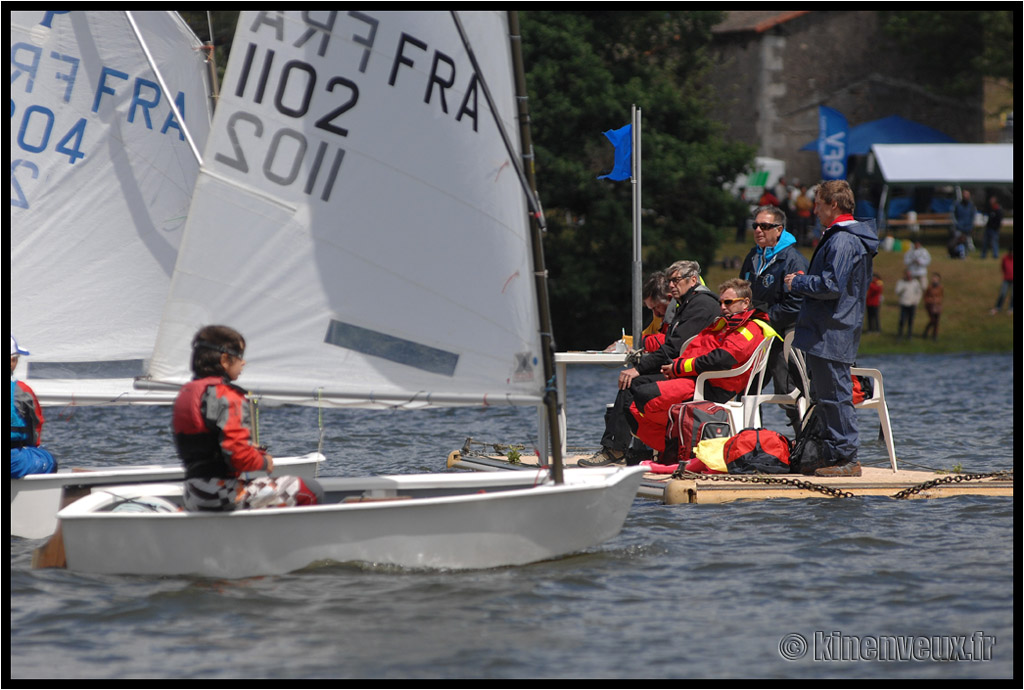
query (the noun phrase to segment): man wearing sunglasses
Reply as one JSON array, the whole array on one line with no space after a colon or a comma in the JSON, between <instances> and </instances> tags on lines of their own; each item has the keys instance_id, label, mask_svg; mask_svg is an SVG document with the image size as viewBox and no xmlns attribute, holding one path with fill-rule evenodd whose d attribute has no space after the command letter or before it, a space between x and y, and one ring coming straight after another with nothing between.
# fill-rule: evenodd
<instances>
[{"instance_id":1,"label":"man wearing sunglasses","mask_svg":"<svg viewBox=\"0 0 1024 690\"><path fill-rule=\"evenodd\" d=\"M793 329L803 301L803 296L786 290L784 282L786 274L808 272L808 260L798 251L796 238L785 228L786 215L780 208L773 206L761 206L755 210L753 224L755 244L746 257L740 271L740 277L750 282L754 306L767 314L774 329L781 337L773 343L769 356L768 367L776 393L785 395L796 387L797 377L792 374L783 352L783 338ZM788 405L784 408L794 431L800 428L800 415L795 405Z\"/></svg>"},{"instance_id":2,"label":"man wearing sunglasses","mask_svg":"<svg viewBox=\"0 0 1024 690\"><path fill-rule=\"evenodd\" d=\"M752 306L752 292L748 282L737 277L724 282L719 288L720 316L685 347L680 356L662 367L663 379L642 385L634 385L633 403L630 407L631 428L636 437L652 448L660 452L665 451L665 437L669 411L673 405L694 399L696 377L707 371L725 371L739 367L749 359L766 337L777 336L766 314ZM725 402L744 390L751 371L742 374L708 381L703 392L705 399L714 402Z\"/></svg>"},{"instance_id":3,"label":"man wearing sunglasses","mask_svg":"<svg viewBox=\"0 0 1024 690\"><path fill-rule=\"evenodd\" d=\"M874 219L856 221L852 215L855 205L854 194L845 180L831 180L820 183L815 199L815 213L824 231L805 274L789 273L784 280L787 289L806 298L796 321L793 346L804 351L810 380L811 399L819 406L824 422L824 457L819 468L802 468L803 473L821 476L861 476L861 467L857 458L859 439L850 368L856 359L866 305L867 290L872 278L873 259L879 244Z\"/></svg>"},{"instance_id":4,"label":"man wearing sunglasses","mask_svg":"<svg viewBox=\"0 0 1024 690\"><path fill-rule=\"evenodd\" d=\"M605 431L601 439L602 449L594 455L579 461L580 466L602 466L624 461L634 464L651 457L651 450L638 444L630 448L634 438L630 424L629 408L633 401L633 391L638 386L665 379L661 367L670 363L679 355L682 345L715 320L719 311L718 297L701 282L699 262L691 261L676 261L666 271L669 293L674 299L674 313L663 344L655 351L642 354L634 365L620 372L618 382L619 391L614 404L607 408L605 414ZM627 461L627 449L631 455Z\"/></svg>"}]
</instances>

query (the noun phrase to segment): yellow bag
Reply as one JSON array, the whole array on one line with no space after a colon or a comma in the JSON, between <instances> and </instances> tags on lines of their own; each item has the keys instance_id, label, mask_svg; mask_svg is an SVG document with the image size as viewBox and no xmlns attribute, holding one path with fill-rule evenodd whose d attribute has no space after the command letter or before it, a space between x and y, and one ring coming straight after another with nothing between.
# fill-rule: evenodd
<instances>
[{"instance_id":1,"label":"yellow bag","mask_svg":"<svg viewBox=\"0 0 1024 690\"><path fill-rule=\"evenodd\" d=\"M694 451L694 457L702 463L707 469L725 473L727 472L727 468L724 456L724 446L730 440L728 436L723 438L713 438L700 441L697 445Z\"/></svg>"}]
</instances>

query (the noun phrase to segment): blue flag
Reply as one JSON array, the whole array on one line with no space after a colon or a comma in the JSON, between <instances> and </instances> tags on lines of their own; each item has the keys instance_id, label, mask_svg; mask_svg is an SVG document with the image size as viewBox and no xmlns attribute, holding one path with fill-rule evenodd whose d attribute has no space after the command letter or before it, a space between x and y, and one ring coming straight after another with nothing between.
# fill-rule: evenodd
<instances>
[{"instance_id":1,"label":"blue flag","mask_svg":"<svg viewBox=\"0 0 1024 690\"><path fill-rule=\"evenodd\" d=\"M631 163L632 155L632 128L631 124L616 130L610 130L603 133L613 145L615 150L613 171L596 179L610 179L616 181L631 179L632 167Z\"/></svg>"},{"instance_id":2,"label":"blue flag","mask_svg":"<svg viewBox=\"0 0 1024 690\"><path fill-rule=\"evenodd\" d=\"M826 180L841 179L846 179L847 174L846 165L848 145L848 125L845 116L834 109L819 105L819 127L818 150L821 163L822 179Z\"/></svg>"}]
</instances>

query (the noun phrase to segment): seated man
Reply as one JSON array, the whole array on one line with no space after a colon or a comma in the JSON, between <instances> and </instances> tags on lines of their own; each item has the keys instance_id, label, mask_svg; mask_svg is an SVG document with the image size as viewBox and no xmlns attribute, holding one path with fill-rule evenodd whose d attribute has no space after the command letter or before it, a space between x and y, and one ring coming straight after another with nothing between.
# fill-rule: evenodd
<instances>
[{"instance_id":1,"label":"seated man","mask_svg":"<svg viewBox=\"0 0 1024 690\"><path fill-rule=\"evenodd\" d=\"M751 307L752 294L749 282L735 277L720 285L721 316L688 344L678 358L663 367L663 372L667 378L633 387L633 404L629 407L631 428L635 436L651 448L663 453L669 409L675 404L694 399L696 377L707 371L723 371L737 368L747 361L766 337L779 337L768 323L765 313ZM750 369L741 375L709 380L705 386L704 399L715 402L725 402L744 390L751 373Z\"/></svg>"},{"instance_id":2,"label":"seated man","mask_svg":"<svg viewBox=\"0 0 1024 690\"><path fill-rule=\"evenodd\" d=\"M605 431L601 441L602 449L593 456L579 461L580 466L601 466L623 461L633 438L630 427L628 410L632 402L632 387L666 378L661 372L663 366L677 357L683 344L713 322L718 311L717 297L701 282L699 263L692 261L676 261L667 270L669 292L675 299L675 310L663 344L656 351L643 353L634 366L622 370L619 375L619 391L614 404L607 409L605 415ZM636 463L643 459L649 459L650 450L638 449L630 460Z\"/></svg>"}]
</instances>

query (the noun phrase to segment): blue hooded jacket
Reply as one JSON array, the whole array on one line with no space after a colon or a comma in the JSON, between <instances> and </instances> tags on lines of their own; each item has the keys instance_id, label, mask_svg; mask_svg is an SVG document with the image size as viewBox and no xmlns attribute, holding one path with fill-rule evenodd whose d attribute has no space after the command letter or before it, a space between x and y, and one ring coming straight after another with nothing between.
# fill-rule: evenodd
<instances>
[{"instance_id":1,"label":"blue hooded jacket","mask_svg":"<svg viewBox=\"0 0 1024 690\"><path fill-rule=\"evenodd\" d=\"M834 224L825 232L810 262L808 273L794 277L791 286L793 292L804 295L805 299L796 323L793 345L807 353L826 359L851 364L856 360L866 303L867 289L872 277L873 259L879 244L874 220L845 220Z\"/></svg>"},{"instance_id":2,"label":"blue hooded jacket","mask_svg":"<svg viewBox=\"0 0 1024 690\"><path fill-rule=\"evenodd\" d=\"M762 249L755 245L747 255L741 267L740 276L751 283L751 287L754 306L768 314L773 328L781 334L793 327L804 300L802 296L785 290L784 279L787 274L808 270L808 261L798 250L795 237L788 231L784 230L775 246Z\"/></svg>"}]
</instances>

